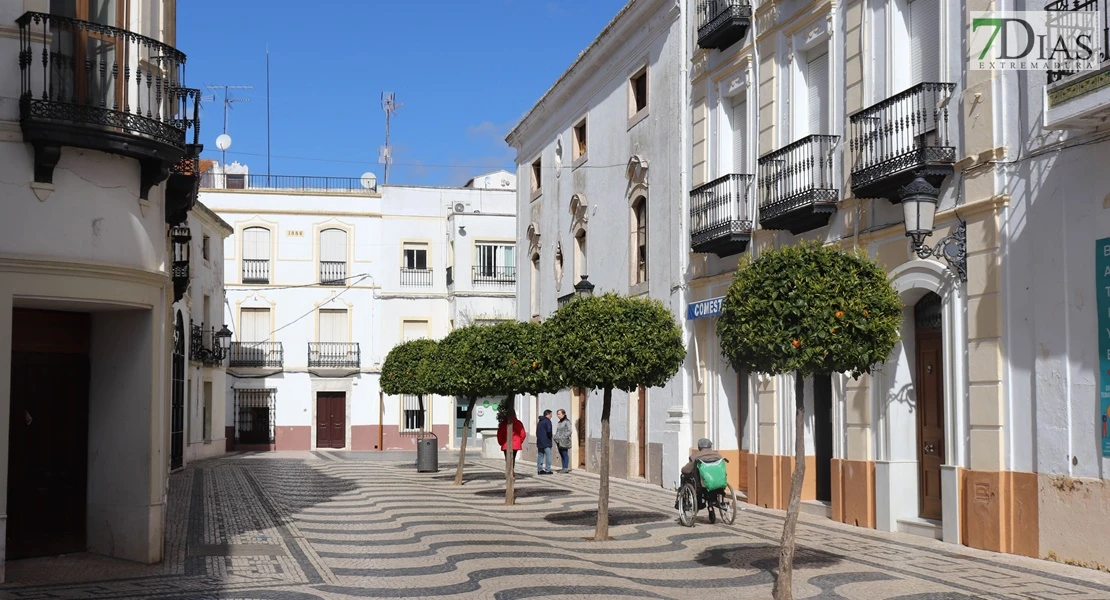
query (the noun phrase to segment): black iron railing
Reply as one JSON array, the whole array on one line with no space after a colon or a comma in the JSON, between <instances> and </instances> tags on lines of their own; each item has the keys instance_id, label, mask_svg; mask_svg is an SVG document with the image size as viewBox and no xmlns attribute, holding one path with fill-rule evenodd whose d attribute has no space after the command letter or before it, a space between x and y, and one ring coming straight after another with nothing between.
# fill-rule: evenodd
<instances>
[{"instance_id":1,"label":"black iron railing","mask_svg":"<svg viewBox=\"0 0 1110 600\"><path fill-rule=\"evenodd\" d=\"M242 259L242 284L267 284L270 280L270 261L267 259Z\"/></svg>"},{"instance_id":2,"label":"black iron railing","mask_svg":"<svg viewBox=\"0 0 1110 600\"><path fill-rule=\"evenodd\" d=\"M358 342L321 342L313 343L309 342L308 347L308 367L313 368L348 368L357 369L360 365L360 350Z\"/></svg>"},{"instance_id":3,"label":"black iron railing","mask_svg":"<svg viewBox=\"0 0 1110 600\"><path fill-rule=\"evenodd\" d=\"M737 235L750 235L753 227L752 211L750 205L751 185L755 176L747 174L730 174L718 178L691 191L690 197L691 207L691 245L696 252L700 248L711 244L716 240Z\"/></svg>"},{"instance_id":4,"label":"black iron railing","mask_svg":"<svg viewBox=\"0 0 1110 600\"><path fill-rule=\"evenodd\" d=\"M699 0L697 4L698 34L698 45L704 48L715 48L724 49L743 38L749 28L752 15L752 8L749 0Z\"/></svg>"},{"instance_id":5,"label":"black iron railing","mask_svg":"<svg viewBox=\"0 0 1110 600\"><path fill-rule=\"evenodd\" d=\"M256 174L236 175L233 184L229 185L228 176L220 173L207 172L201 175L200 187L207 189L243 189L339 193L364 193L376 191L377 187L365 188L362 179L353 177L304 176Z\"/></svg>"},{"instance_id":6,"label":"black iron railing","mask_svg":"<svg viewBox=\"0 0 1110 600\"><path fill-rule=\"evenodd\" d=\"M479 285L511 285L515 284L516 278L516 271L514 266L477 265L472 267L472 276L474 284Z\"/></svg>"},{"instance_id":7,"label":"black iron railing","mask_svg":"<svg viewBox=\"0 0 1110 600\"><path fill-rule=\"evenodd\" d=\"M190 360L209 366L215 366L221 364L225 354L218 344L215 329L211 327L205 328L203 323L199 324L190 322L190 341L189 354Z\"/></svg>"},{"instance_id":8,"label":"black iron railing","mask_svg":"<svg viewBox=\"0 0 1110 600\"><path fill-rule=\"evenodd\" d=\"M1110 0L1053 0L1045 5L1045 11L1066 13L1083 12L1099 12L1101 17L1100 30L1102 38L1101 50L1097 59L1103 63L1110 61ZM1047 73L1047 82L1051 84L1075 73L1071 71L1049 69ZM1049 25L1050 29L1054 26L1068 27L1070 23L1066 14L1050 19ZM1055 53L1053 57L1059 57Z\"/></svg>"},{"instance_id":9,"label":"black iron railing","mask_svg":"<svg viewBox=\"0 0 1110 600\"><path fill-rule=\"evenodd\" d=\"M400 284L403 286L431 286L433 283L433 273L431 269L414 269L400 268Z\"/></svg>"},{"instance_id":10,"label":"black iron railing","mask_svg":"<svg viewBox=\"0 0 1110 600\"><path fill-rule=\"evenodd\" d=\"M761 221L775 218L807 205L815 203L834 203L838 200L839 188L835 178L836 152L839 136L827 135L810 135L792 143L784 148L761 157L758 162L759 208Z\"/></svg>"},{"instance_id":11,"label":"black iron railing","mask_svg":"<svg viewBox=\"0 0 1110 600\"><path fill-rule=\"evenodd\" d=\"M274 421L276 402L276 389L234 389L235 442L245 444L275 444Z\"/></svg>"},{"instance_id":12,"label":"black iron railing","mask_svg":"<svg viewBox=\"0 0 1110 600\"><path fill-rule=\"evenodd\" d=\"M853 154L852 185L857 194L884 179L919 167L939 163L950 164L955 162L955 149L948 133L948 104L956 84L928 82L922 83L860 111L850 117L849 146Z\"/></svg>"},{"instance_id":13,"label":"black iron railing","mask_svg":"<svg viewBox=\"0 0 1110 600\"><path fill-rule=\"evenodd\" d=\"M188 226L178 225L171 228L170 234L173 254L173 260L171 266L171 277L175 291L174 298L175 302L181 299L188 287L190 276L190 254L191 232Z\"/></svg>"},{"instance_id":14,"label":"black iron railing","mask_svg":"<svg viewBox=\"0 0 1110 600\"><path fill-rule=\"evenodd\" d=\"M283 347L281 342L232 342L229 351L229 367L272 368L279 369L283 368Z\"/></svg>"},{"instance_id":15,"label":"black iron railing","mask_svg":"<svg viewBox=\"0 0 1110 600\"><path fill-rule=\"evenodd\" d=\"M344 261L320 261L320 285L341 286L346 285L347 275L347 263Z\"/></svg>"},{"instance_id":16,"label":"black iron railing","mask_svg":"<svg viewBox=\"0 0 1110 600\"><path fill-rule=\"evenodd\" d=\"M558 297L557 300L557 304L558 308L561 308L575 298L576 294L574 292Z\"/></svg>"},{"instance_id":17,"label":"black iron railing","mask_svg":"<svg viewBox=\"0 0 1110 600\"><path fill-rule=\"evenodd\" d=\"M186 131L199 125L195 90L183 91L185 55L171 46L127 30L66 17L36 12L26 12L17 21L20 31L21 119L71 123L142 136L182 150L186 148Z\"/></svg>"}]
</instances>

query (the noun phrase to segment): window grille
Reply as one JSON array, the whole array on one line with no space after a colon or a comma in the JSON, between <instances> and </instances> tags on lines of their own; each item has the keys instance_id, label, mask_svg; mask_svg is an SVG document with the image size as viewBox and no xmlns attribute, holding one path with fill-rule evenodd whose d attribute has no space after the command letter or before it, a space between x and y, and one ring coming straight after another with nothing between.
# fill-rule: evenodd
<instances>
[{"instance_id":1,"label":"window grille","mask_svg":"<svg viewBox=\"0 0 1110 600\"><path fill-rule=\"evenodd\" d=\"M275 440L274 435L274 419L276 399L276 389L268 388L264 389L235 389L236 442L246 444L273 444Z\"/></svg>"},{"instance_id":2,"label":"window grille","mask_svg":"<svg viewBox=\"0 0 1110 600\"><path fill-rule=\"evenodd\" d=\"M421 407L420 397L413 395L405 395L401 397L403 422L402 425L402 431L407 432L416 432L423 431L428 421L428 412L429 408L428 403L430 396L424 396L423 410Z\"/></svg>"}]
</instances>

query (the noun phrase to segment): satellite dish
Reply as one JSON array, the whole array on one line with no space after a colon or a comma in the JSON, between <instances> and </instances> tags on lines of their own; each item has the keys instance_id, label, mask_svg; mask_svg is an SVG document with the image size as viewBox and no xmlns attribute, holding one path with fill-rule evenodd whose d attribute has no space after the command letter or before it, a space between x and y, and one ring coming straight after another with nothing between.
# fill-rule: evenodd
<instances>
[{"instance_id":1,"label":"satellite dish","mask_svg":"<svg viewBox=\"0 0 1110 600\"><path fill-rule=\"evenodd\" d=\"M228 149L231 145L232 141L230 136L226 134L220 134L216 139L216 145L219 150L224 151Z\"/></svg>"},{"instance_id":2,"label":"satellite dish","mask_svg":"<svg viewBox=\"0 0 1110 600\"><path fill-rule=\"evenodd\" d=\"M463 203L459 202L454 205L454 212L458 213L462 213L465 209L465 205Z\"/></svg>"},{"instance_id":3,"label":"satellite dish","mask_svg":"<svg viewBox=\"0 0 1110 600\"><path fill-rule=\"evenodd\" d=\"M367 172L361 175L361 184L363 188L368 189L375 189L377 184L377 178L375 174L371 172Z\"/></svg>"}]
</instances>

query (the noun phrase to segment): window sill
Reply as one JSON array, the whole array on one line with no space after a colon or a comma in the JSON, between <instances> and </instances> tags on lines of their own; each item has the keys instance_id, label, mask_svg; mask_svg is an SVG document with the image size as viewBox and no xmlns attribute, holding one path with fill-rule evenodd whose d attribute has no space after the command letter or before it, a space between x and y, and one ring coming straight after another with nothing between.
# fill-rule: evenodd
<instances>
[{"instance_id":1,"label":"window sill","mask_svg":"<svg viewBox=\"0 0 1110 600\"><path fill-rule=\"evenodd\" d=\"M588 155L584 154L572 162L572 170L577 168L586 163L588 159Z\"/></svg>"},{"instance_id":2,"label":"window sill","mask_svg":"<svg viewBox=\"0 0 1110 600\"><path fill-rule=\"evenodd\" d=\"M628 122L627 129L630 130L635 126L642 121L649 115L649 110L646 106L645 108L628 118Z\"/></svg>"},{"instance_id":3,"label":"window sill","mask_svg":"<svg viewBox=\"0 0 1110 600\"><path fill-rule=\"evenodd\" d=\"M644 295L648 293L649 289L649 281L644 281L642 282L633 284L630 286L629 295L633 296Z\"/></svg>"}]
</instances>

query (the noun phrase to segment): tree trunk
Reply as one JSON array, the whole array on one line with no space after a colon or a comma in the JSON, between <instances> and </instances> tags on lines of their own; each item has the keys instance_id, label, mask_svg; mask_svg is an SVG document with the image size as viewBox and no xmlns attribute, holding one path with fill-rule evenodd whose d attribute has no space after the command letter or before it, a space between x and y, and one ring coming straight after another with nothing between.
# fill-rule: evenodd
<instances>
[{"instance_id":1,"label":"tree trunk","mask_svg":"<svg viewBox=\"0 0 1110 600\"><path fill-rule=\"evenodd\" d=\"M773 600L792 600L792 565L795 548L795 534L799 513L801 492L804 478L805 466L804 419L805 415L804 396L804 376L800 373L795 373L795 400L796 404L795 421L795 464L791 482L791 486L786 518L780 548L779 567L773 589Z\"/></svg>"},{"instance_id":2,"label":"tree trunk","mask_svg":"<svg viewBox=\"0 0 1110 600\"><path fill-rule=\"evenodd\" d=\"M609 476L610 472L610 417L612 394L612 387L604 388L601 425L600 452L600 476L597 520L594 541L604 541L610 539L608 535Z\"/></svg>"},{"instance_id":3,"label":"tree trunk","mask_svg":"<svg viewBox=\"0 0 1110 600\"><path fill-rule=\"evenodd\" d=\"M462 485L466 450L472 416L477 397L472 395L468 400L468 406L463 426L458 463L454 485Z\"/></svg>"},{"instance_id":4,"label":"tree trunk","mask_svg":"<svg viewBox=\"0 0 1110 600\"><path fill-rule=\"evenodd\" d=\"M514 452L513 448L514 444L513 435L516 418L515 411L515 400L514 395L509 395L505 402L509 403L507 435L506 456L506 487L505 504L510 506L515 504L515 467Z\"/></svg>"}]
</instances>

